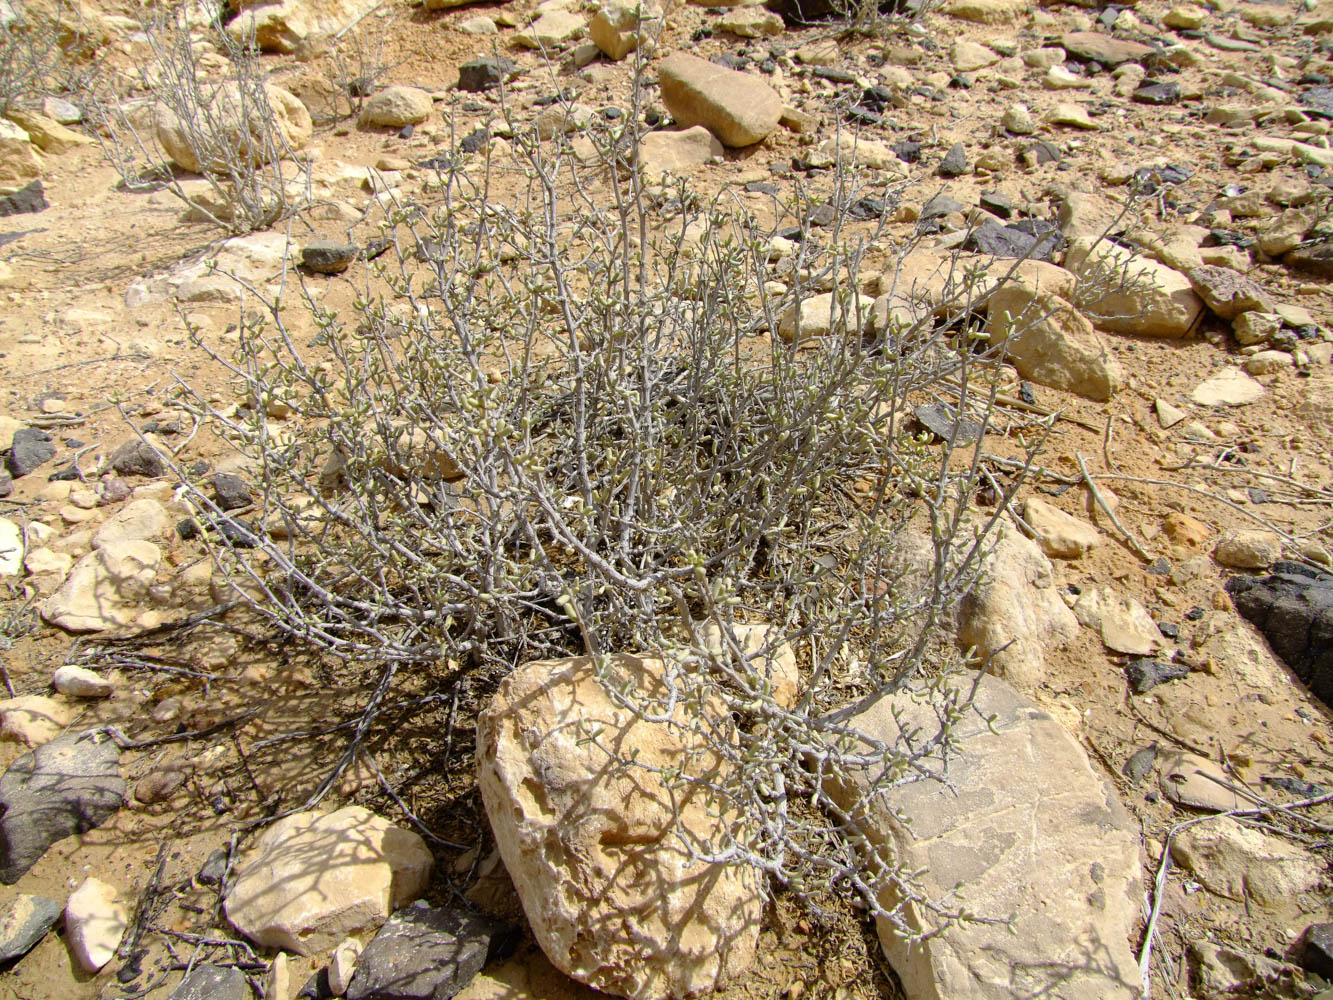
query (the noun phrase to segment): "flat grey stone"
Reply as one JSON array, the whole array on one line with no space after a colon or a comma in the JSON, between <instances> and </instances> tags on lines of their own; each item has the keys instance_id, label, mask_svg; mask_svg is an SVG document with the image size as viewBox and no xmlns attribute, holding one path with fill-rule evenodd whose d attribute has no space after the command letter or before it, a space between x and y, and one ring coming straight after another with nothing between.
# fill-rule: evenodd
<instances>
[{"instance_id":1,"label":"flat grey stone","mask_svg":"<svg viewBox=\"0 0 1333 1000\"><path fill-rule=\"evenodd\" d=\"M830 791L851 815L864 817L862 833L895 856L902 869L924 871L919 886L926 896L983 917L1013 922L956 924L918 944L908 944L887 920L877 922L882 949L912 1000L1002 1000L1039 996L1046 1000L1131 1000L1141 995L1132 944L1142 899L1138 828L1072 736L1057 721L996 676L968 674L951 681L964 696L976 680L975 712L967 711L955 726L946 764L938 750L919 759L908 777L876 798L866 798L871 786L864 772L831 784ZM902 693L883 700L850 722L869 736L894 747L914 729L917 746L939 730L935 706ZM902 916L917 933L932 930L933 922L922 906L907 906ZM889 907L894 901L887 892L880 900Z\"/></svg>"},{"instance_id":2,"label":"flat grey stone","mask_svg":"<svg viewBox=\"0 0 1333 1000\"><path fill-rule=\"evenodd\" d=\"M960 417L954 408L942 403L933 403L917 406L913 412L917 420L937 437L944 441L948 441L956 436L956 444L963 447L970 446L980 438L982 431L982 425L976 421L964 416Z\"/></svg>"},{"instance_id":3,"label":"flat grey stone","mask_svg":"<svg viewBox=\"0 0 1333 1000\"><path fill-rule=\"evenodd\" d=\"M168 1000L253 1000L253 991L245 975L237 968L212 965L201 965L195 967L169 996Z\"/></svg>"},{"instance_id":4,"label":"flat grey stone","mask_svg":"<svg viewBox=\"0 0 1333 1000\"><path fill-rule=\"evenodd\" d=\"M42 896L20 894L0 909L0 962L5 962L24 955L41 940L60 916L64 906L61 902Z\"/></svg>"},{"instance_id":5,"label":"flat grey stone","mask_svg":"<svg viewBox=\"0 0 1333 1000\"><path fill-rule=\"evenodd\" d=\"M350 1000L448 1000L468 984L485 963L495 926L492 922L469 914L437 908L419 902L393 914L361 954L345 996Z\"/></svg>"},{"instance_id":6,"label":"flat grey stone","mask_svg":"<svg viewBox=\"0 0 1333 1000\"><path fill-rule=\"evenodd\" d=\"M8 467L13 477L17 479L29 474L56 456L56 450L48 433L38 428L21 428L14 433L8 459Z\"/></svg>"},{"instance_id":7,"label":"flat grey stone","mask_svg":"<svg viewBox=\"0 0 1333 1000\"><path fill-rule=\"evenodd\" d=\"M318 273L329 274L337 274L345 272L357 255L357 246L340 241L325 239L315 239L305 246L302 252L302 264L307 268Z\"/></svg>"},{"instance_id":8,"label":"flat grey stone","mask_svg":"<svg viewBox=\"0 0 1333 1000\"><path fill-rule=\"evenodd\" d=\"M0 781L0 883L12 885L34 865L51 845L65 837L95 828L112 816L125 802L126 782L119 774L119 750L109 737L83 733L62 736L16 759Z\"/></svg>"}]
</instances>

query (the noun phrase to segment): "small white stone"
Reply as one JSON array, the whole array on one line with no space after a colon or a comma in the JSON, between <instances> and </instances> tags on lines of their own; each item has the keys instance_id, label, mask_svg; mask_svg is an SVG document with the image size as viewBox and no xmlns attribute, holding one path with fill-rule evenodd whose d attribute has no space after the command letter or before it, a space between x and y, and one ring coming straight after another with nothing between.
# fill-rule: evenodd
<instances>
[{"instance_id":1,"label":"small white stone","mask_svg":"<svg viewBox=\"0 0 1333 1000\"><path fill-rule=\"evenodd\" d=\"M67 696L85 698L102 698L110 696L112 692L112 685L102 676L89 669L70 664L66 664L56 669L52 678L54 687L58 692Z\"/></svg>"},{"instance_id":2,"label":"small white stone","mask_svg":"<svg viewBox=\"0 0 1333 1000\"><path fill-rule=\"evenodd\" d=\"M24 551L22 532L18 524L0 517L0 576L17 576L23 567Z\"/></svg>"},{"instance_id":3,"label":"small white stone","mask_svg":"<svg viewBox=\"0 0 1333 1000\"><path fill-rule=\"evenodd\" d=\"M328 969L329 988L334 996L343 996L350 985L357 961L362 950L362 944L354 938L348 938L339 944L334 950L329 962Z\"/></svg>"},{"instance_id":4,"label":"small white stone","mask_svg":"<svg viewBox=\"0 0 1333 1000\"><path fill-rule=\"evenodd\" d=\"M112 959L128 925L128 910L115 888L93 877L88 877L68 898L65 909L65 927L69 946L78 964L87 972L96 973Z\"/></svg>"}]
</instances>

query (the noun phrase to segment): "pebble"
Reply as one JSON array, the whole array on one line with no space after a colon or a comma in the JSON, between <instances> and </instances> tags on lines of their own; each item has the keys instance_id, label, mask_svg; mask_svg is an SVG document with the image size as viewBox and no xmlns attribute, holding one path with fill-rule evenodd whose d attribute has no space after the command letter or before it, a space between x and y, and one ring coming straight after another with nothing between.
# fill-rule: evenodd
<instances>
[{"instance_id":1,"label":"pebble","mask_svg":"<svg viewBox=\"0 0 1333 1000\"><path fill-rule=\"evenodd\" d=\"M71 664L66 664L56 669L51 682L57 691L65 696L84 698L105 698L111 696L113 689L111 683L104 677L89 669Z\"/></svg>"}]
</instances>

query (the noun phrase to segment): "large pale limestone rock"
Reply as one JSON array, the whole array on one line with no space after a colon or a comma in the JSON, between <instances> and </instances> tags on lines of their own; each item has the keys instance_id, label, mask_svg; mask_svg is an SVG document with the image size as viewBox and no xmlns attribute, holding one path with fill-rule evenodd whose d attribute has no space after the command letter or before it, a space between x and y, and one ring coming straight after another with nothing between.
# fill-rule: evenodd
<instances>
[{"instance_id":1,"label":"large pale limestone rock","mask_svg":"<svg viewBox=\"0 0 1333 1000\"><path fill-rule=\"evenodd\" d=\"M1039 544L1046 555L1055 558L1071 559L1080 557L1100 542L1101 535L1096 527L1081 519L1068 514L1046 501L1033 497L1025 501L1023 512L1024 520L1033 531Z\"/></svg>"},{"instance_id":2,"label":"large pale limestone rock","mask_svg":"<svg viewBox=\"0 0 1333 1000\"><path fill-rule=\"evenodd\" d=\"M987 331L995 344L1004 346L1006 357L1022 376L1038 384L1071 392L1098 401L1108 401L1123 382L1124 376L1121 364L1098 337L1092 323L1068 302L1054 294L1040 292L1020 282L1010 282L993 292L988 303Z\"/></svg>"},{"instance_id":3,"label":"large pale limestone rock","mask_svg":"<svg viewBox=\"0 0 1333 1000\"><path fill-rule=\"evenodd\" d=\"M1066 266L1080 275L1081 280L1075 303L1101 329L1119 333L1162 338L1180 338L1189 334L1203 315L1205 306L1187 276L1153 259L1132 254L1129 250L1105 240L1090 246L1086 241L1076 241L1066 255Z\"/></svg>"},{"instance_id":4,"label":"large pale limestone rock","mask_svg":"<svg viewBox=\"0 0 1333 1000\"><path fill-rule=\"evenodd\" d=\"M830 790L866 824L871 840L888 849L904 869L923 871L921 887L931 900L951 894L948 905L1012 923L956 925L916 946L906 942L887 920L877 924L882 947L912 1000L1010 1000L1018 996L1065 1000L1128 1000L1139 995L1137 967L1130 947L1141 903L1138 829L1077 742L1054 719L996 677L979 677L974 712L966 714L955 727L947 768L938 752L920 762L935 775L890 788L883 797L867 800L868 781L863 773ZM902 694L885 699L851 722L867 735L892 745L912 726L932 735L939 726L933 706ZM903 916L916 931L930 930L933 920L922 906L908 903ZM886 908L898 902L890 890L880 898ZM967 692L973 678L965 677L954 682Z\"/></svg>"},{"instance_id":5,"label":"large pale limestone rock","mask_svg":"<svg viewBox=\"0 0 1333 1000\"><path fill-rule=\"evenodd\" d=\"M66 936L71 952L82 969L90 973L95 973L108 963L114 955L128 926L129 909L114 887L93 877L89 877L70 895L66 903L64 916Z\"/></svg>"},{"instance_id":6,"label":"large pale limestone rock","mask_svg":"<svg viewBox=\"0 0 1333 1000\"><path fill-rule=\"evenodd\" d=\"M907 166L886 142L868 138L855 133L841 132L836 136L830 137L818 146L806 153L807 161L814 167L831 167L840 162L847 165L854 165L875 170L884 170L896 175L907 176Z\"/></svg>"},{"instance_id":7,"label":"large pale limestone rock","mask_svg":"<svg viewBox=\"0 0 1333 1000\"><path fill-rule=\"evenodd\" d=\"M148 601L148 590L154 581L161 558L161 550L151 542L136 540L110 541L80 559L59 589L40 606L41 616L49 623L74 632L102 631L132 624L143 612Z\"/></svg>"},{"instance_id":8,"label":"large pale limestone rock","mask_svg":"<svg viewBox=\"0 0 1333 1000\"><path fill-rule=\"evenodd\" d=\"M659 180L668 173L678 176L687 175L692 169L706 164L714 157L721 157L724 153L724 146L702 125L679 131L660 131L647 133L640 142L638 153L638 163L645 178L654 181Z\"/></svg>"},{"instance_id":9,"label":"large pale limestone rock","mask_svg":"<svg viewBox=\"0 0 1333 1000\"><path fill-rule=\"evenodd\" d=\"M1229 529L1220 536L1214 550L1214 557L1219 564L1234 568L1254 570L1266 569L1279 559L1282 553L1282 540L1275 532L1259 529Z\"/></svg>"},{"instance_id":10,"label":"large pale limestone rock","mask_svg":"<svg viewBox=\"0 0 1333 1000\"><path fill-rule=\"evenodd\" d=\"M800 698L800 676L795 652L789 644L778 642L770 625L756 623L741 623L732 625L730 637L719 623L709 620L697 625L696 638L708 654L734 663L736 648L745 656L747 666L759 679L759 686L769 691L778 705L788 709L792 708Z\"/></svg>"},{"instance_id":11,"label":"large pale limestone rock","mask_svg":"<svg viewBox=\"0 0 1333 1000\"><path fill-rule=\"evenodd\" d=\"M425 121L431 114L433 103L430 93L422 89L404 86L391 86L374 94L365 105L359 118L363 124L396 128Z\"/></svg>"},{"instance_id":12,"label":"large pale limestone rock","mask_svg":"<svg viewBox=\"0 0 1333 1000\"><path fill-rule=\"evenodd\" d=\"M95 140L71 129L40 113L15 109L7 111L7 117L26 131L32 144L44 152L56 154L67 152L80 147L93 144Z\"/></svg>"},{"instance_id":13,"label":"large pale limestone rock","mask_svg":"<svg viewBox=\"0 0 1333 1000\"><path fill-rule=\"evenodd\" d=\"M1265 392L1264 385L1238 368L1228 368L1222 372L1203 381L1191 392L1191 399L1196 403L1203 406L1238 406L1247 405L1258 400Z\"/></svg>"},{"instance_id":14,"label":"large pale limestone rock","mask_svg":"<svg viewBox=\"0 0 1333 1000\"><path fill-rule=\"evenodd\" d=\"M552 8L544 11L522 31L513 36L515 44L545 52L555 50L583 35L587 27L584 17L572 11L559 8Z\"/></svg>"},{"instance_id":15,"label":"large pale limestone rock","mask_svg":"<svg viewBox=\"0 0 1333 1000\"><path fill-rule=\"evenodd\" d=\"M591 658L528 663L507 677L478 722L479 787L496 840L537 941L553 964L569 975L604 992L635 998L681 997L711 990L741 975L753 963L763 910L763 887L752 869L695 861L681 844L681 836L705 850L743 822L702 785L666 785L661 775L627 762L630 753L647 768L683 768L686 777L725 780L723 759L688 727L688 708L677 706L672 724L641 720L615 700L610 691L625 684L639 696L663 697L662 661L619 654L607 660L603 679Z\"/></svg>"},{"instance_id":16,"label":"large pale limestone rock","mask_svg":"<svg viewBox=\"0 0 1333 1000\"><path fill-rule=\"evenodd\" d=\"M40 746L57 738L72 723L79 711L65 702L40 695L23 695L0 702L0 738L15 740L31 747Z\"/></svg>"},{"instance_id":17,"label":"large pale limestone rock","mask_svg":"<svg viewBox=\"0 0 1333 1000\"><path fill-rule=\"evenodd\" d=\"M1028 5L1021 0L948 0L941 8L942 12L961 19L992 26L1011 24L1020 19L1029 9Z\"/></svg>"},{"instance_id":18,"label":"large pale limestone rock","mask_svg":"<svg viewBox=\"0 0 1333 1000\"><path fill-rule=\"evenodd\" d=\"M1038 260L995 259L982 255L953 253L927 248L919 248L891 261L879 278L878 289L893 316L906 326L929 315L960 314L986 305L993 292L1011 282L1019 283L1039 294L1054 295L1066 301L1072 301L1077 285L1075 276L1059 266Z\"/></svg>"},{"instance_id":19,"label":"large pale limestone rock","mask_svg":"<svg viewBox=\"0 0 1333 1000\"><path fill-rule=\"evenodd\" d=\"M5 119L0 118L0 195L10 194L18 191L41 175L42 164L27 132L19 126Z\"/></svg>"},{"instance_id":20,"label":"large pale limestone rock","mask_svg":"<svg viewBox=\"0 0 1333 1000\"><path fill-rule=\"evenodd\" d=\"M227 918L238 931L257 944L307 955L331 949L351 933L377 929L395 909L415 899L428 884L433 858L421 838L358 806L349 806L328 814L301 812L277 821L262 834L254 848L242 861L224 903Z\"/></svg>"},{"instance_id":21,"label":"large pale limestone rock","mask_svg":"<svg viewBox=\"0 0 1333 1000\"><path fill-rule=\"evenodd\" d=\"M1166 640L1143 605L1133 597L1122 596L1108 587L1092 586L1083 590L1072 611L1081 625L1099 631L1104 645L1115 652L1137 656L1151 656L1166 645Z\"/></svg>"},{"instance_id":22,"label":"large pale limestone rock","mask_svg":"<svg viewBox=\"0 0 1333 1000\"><path fill-rule=\"evenodd\" d=\"M704 125L728 147L745 147L761 141L778 127L783 108L782 98L771 86L757 77L721 66L684 52L676 52L659 64L658 72L663 102L681 127Z\"/></svg>"},{"instance_id":23,"label":"large pale limestone rock","mask_svg":"<svg viewBox=\"0 0 1333 1000\"><path fill-rule=\"evenodd\" d=\"M187 127L171 109L161 103L155 110L154 123L157 139L171 160L183 169L195 173L211 170L226 174L230 163L261 163L301 148L312 136L313 126L309 112L297 97L284 89L270 84L264 87L275 128L273 136L266 138L260 127L261 120L252 104L243 102L236 84L223 84L213 96L211 107L219 126L204 133L198 128Z\"/></svg>"},{"instance_id":24,"label":"large pale limestone rock","mask_svg":"<svg viewBox=\"0 0 1333 1000\"><path fill-rule=\"evenodd\" d=\"M59 693L68 697L83 698L107 698L113 693L112 684L104 677L89 669L71 664L63 664L54 671L52 681L54 687Z\"/></svg>"},{"instance_id":25,"label":"large pale limestone rock","mask_svg":"<svg viewBox=\"0 0 1333 1000\"><path fill-rule=\"evenodd\" d=\"M113 543L132 540L156 542L171 530L171 519L166 509L159 501L149 498L131 501L114 514L93 533L91 544L94 549L99 549Z\"/></svg>"},{"instance_id":26,"label":"large pale limestone rock","mask_svg":"<svg viewBox=\"0 0 1333 1000\"><path fill-rule=\"evenodd\" d=\"M809 297L789 307L779 319L778 335L784 341L791 343L832 335L844 335L859 336L870 326L875 300L869 296L859 295L847 296L835 293L824 293Z\"/></svg>"},{"instance_id":27,"label":"large pale limestone rock","mask_svg":"<svg viewBox=\"0 0 1333 1000\"><path fill-rule=\"evenodd\" d=\"M378 0L281 0L273 3L241 3L241 13L227 25L228 34L239 43L253 37L263 51L293 53L305 40L324 35L333 35L347 27L354 21L380 5Z\"/></svg>"},{"instance_id":28,"label":"large pale limestone rock","mask_svg":"<svg viewBox=\"0 0 1333 1000\"><path fill-rule=\"evenodd\" d=\"M641 41L651 38L657 26L654 22L661 14L652 2L631 2L627 0L611 0L598 9L589 23L589 34L592 41L604 55L615 61L621 60L637 49Z\"/></svg>"},{"instance_id":29,"label":"large pale limestone rock","mask_svg":"<svg viewBox=\"0 0 1333 1000\"><path fill-rule=\"evenodd\" d=\"M1277 906L1315 888L1322 877L1322 867L1314 856L1299 847L1229 818L1220 818L1181 831L1172 841L1171 852L1174 860L1196 876L1210 892L1238 901L1254 900L1265 907Z\"/></svg>"},{"instance_id":30,"label":"large pale limestone rock","mask_svg":"<svg viewBox=\"0 0 1333 1000\"><path fill-rule=\"evenodd\" d=\"M1170 801L1196 809L1217 812L1246 808L1255 802L1215 761L1189 753L1176 751L1164 756L1159 766L1159 786Z\"/></svg>"},{"instance_id":31,"label":"large pale limestone rock","mask_svg":"<svg viewBox=\"0 0 1333 1000\"><path fill-rule=\"evenodd\" d=\"M1054 581L1052 564L1035 543L1006 523L1000 527L997 540L986 560L981 578L961 603L958 637L960 647L974 647L980 657L991 657L990 670L1022 688L1035 689L1045 680L1045 649L1067 643L1077 634L1078 622L1061 598Z\"/></svg>"}]
</instances>

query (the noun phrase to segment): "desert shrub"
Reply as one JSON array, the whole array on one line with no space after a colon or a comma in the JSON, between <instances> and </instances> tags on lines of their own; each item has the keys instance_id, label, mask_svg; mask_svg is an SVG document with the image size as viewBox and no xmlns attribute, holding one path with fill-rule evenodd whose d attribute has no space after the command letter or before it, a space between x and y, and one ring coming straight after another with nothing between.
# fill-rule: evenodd
<instances>
[{"instance_id":1,"label":"desert shrub","mask_svg":"<svg viewBox=\"0 0 1333 1000\"><path fill-rule=\"evenodd\" d=\"M65 3L24 4L18 0L0 0L0 117L13 110L32 110L40 108L43 97L58 94L79 97L96 61L88 48L81 18Z\"/></svg>"},{"instance_id":2,"label":"desert shrub","mask_svg":"<svg viewBox=\"0 0 1333 1000\"><path fill-rule=\"evenodd\" d=\"M354 29L333 42L329 55L332 66L332 77L337 93L335 113L342 117L353 117L359 115L365 100L377 90L382 77L395 66L385 56L384 45L386 34L383 30L369 31ZM344 101L347 108L340 107Z\"/></svg>"},{"instance_id":3,"label":"desert shrub","mask_svg":"<svg viewBox=\"0 0 1333 1000\"><path fill-rule=\"evenodd\" d=\"M129 190L166 186L199 217L237 233L266 229L290 215L308 200L308 176L292 147L292 138L310 132L309 116L298 100L269 86L255 46L234 40L217 21L200 30L180 11L161 10L143 23L143 35L152 57L129 75L107 76L92 105L102 148ZM191 183L180 171L198 173L203 183Z\"/></svg>"},{"instance_id":4,"label":"desert shrub","mask_svg":"<svg viewBox=\"0 0 1333 1000\"><path fill-rule=\"evenodd\" d=\"M577 136L544 141L516 122L479 151L446 150L423 197L386 205L388 252L362 270L352 311L327 309L313 293L303 300L313 335L291 323L292 305L250 298L235 356L226 358L244 405L224 408L184 386L183 403L250 460L260 501L240 522L216 507L204 482L189 489L229 593L290 638L379 672L361 728L402 671L466 670L495 681L525 661L578 654L659 651L668 662L669 688L734 769L720 791L747 827L691 849L702 856L757 867L797 894L834 884L880 914L883 887L929 906L889 858L874 855L858 819L837 809L824 782L871 763L882 787L911 778L915 760L940 743L967 705L940 682L959 658L942 626L974 580L990 524L968 505L978 478L978 447L933 437L914 422L913 405L930 401L987 422L997 364L971 330L979 277L959 267L942 305L909 322L876 324L859 298L875 233L857 237L840 211L827 229L808 228L795 257L771 269L772 232L808 216L817 198L799 188L763 221L730 192L702 200L682 184L647 185L627 167L636 141L633 112L621 128L599 123ZM891 747L855 730L855 712L907 686L937 706L939 728ZM832 335L791 344L775 336L785 312L827 289ZM802 671L799 698L783 699L759 665L784 645L794 650ZM819 197L845 207L866 191L845 163ZM619 696L644 716L669 721L669 707L627 690ZM769 627L760 649L746 635L752 623Z\"/></svg>"}]
</instances>

